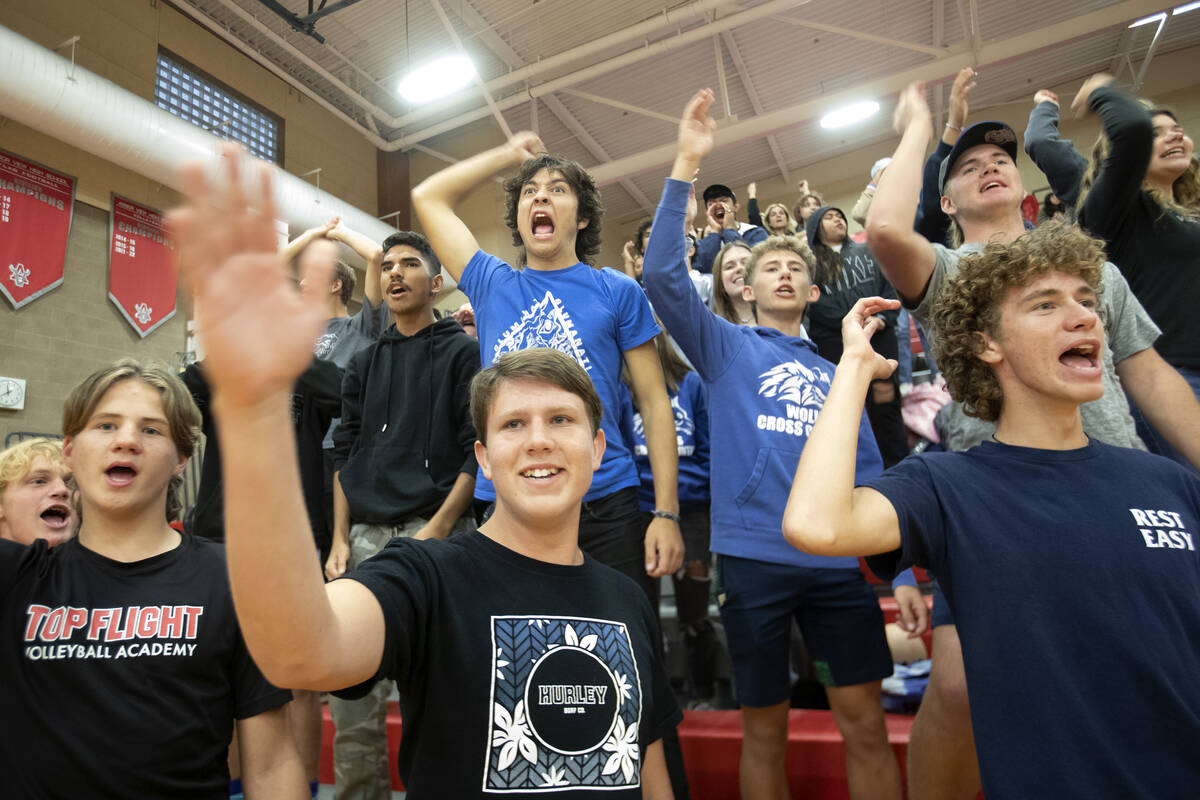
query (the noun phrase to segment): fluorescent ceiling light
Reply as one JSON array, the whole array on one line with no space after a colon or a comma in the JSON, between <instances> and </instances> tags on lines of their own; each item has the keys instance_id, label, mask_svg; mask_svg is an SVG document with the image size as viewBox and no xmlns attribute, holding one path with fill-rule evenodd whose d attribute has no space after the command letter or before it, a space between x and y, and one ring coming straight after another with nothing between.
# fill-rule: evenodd
<instances>
[{"instance_id":1,"label":"fluorescent ceiling light","mask_svg":"<svg viewBox=\"0 0 1200 800\"><path fill-rule=\"evenodd\" d=\"M1173 9L1172 14L1177 15L1189 12L1200 8L1200 0L1197 0L1197 2L1193 2L1182 5Z\"/></svg>"},{"instance_id":2,"label":"fluorescent ceiling light","mask_svg":"<svg viewBox=\"0 0 1200 800\"><path fill-rule=\"evenodd\" d=\"M1166 18L1167 14L1164 12L1160 12L1155 14L1136 20L1127 27L1134 28L1150 24L1159 22Z\"/></svg>"},{"instance_id":3,"label":"fluorescent ceiling light","mask_svg":"<svg viewBox=\"0 0 1200 800\"><path fill-rule=\"evenodd\" d=\"M402 98L411 104L421 104L450 95L469 85L476 75L476 71L472 62L464 55L450 55L427 63L413 70L400 81L398 91Z\"/></svg>"},{"instance_id":4,"label":"fluorescent ceiling light","mask_svg":"<svg viewBox=\"0 0 1200 800\"><path fill-rule=\"evenodd\" d=\"M866 119L878 112L880 106L878 102L872 101L864 101L839 108L823 116L820 120L821 127L829 129L843 127Z\"/></svg>"}]
</instances>

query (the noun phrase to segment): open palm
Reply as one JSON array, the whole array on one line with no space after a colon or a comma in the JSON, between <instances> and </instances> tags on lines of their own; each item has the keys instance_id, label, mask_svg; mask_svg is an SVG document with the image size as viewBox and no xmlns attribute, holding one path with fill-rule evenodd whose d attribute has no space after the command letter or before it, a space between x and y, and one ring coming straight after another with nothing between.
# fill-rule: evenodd
<instances>
[{"instance_id":1,"label":"open palm","mask_svg":"<svg viewBox=\"0 0 1200 800\"><path fill-rule=\"evenodd\" d=\"M240 149L229 145L223 151L228 181L220 188L210 185L200 165L185 166L180 175L186 204L169 215L169 227L181 276L194 304L193 314L205 354L207 374L222 402L247 407L287 390L311 361L314 343L325 323L325 314L320 289L331 279L333 260L310 259L303 293L298 290L275 246L274 212L268 175L264 169L256 208L249 207L239 179Z\"/></svg>"},{"instance_id":2,"label":"open palm","mask_svg":"<svg viewBox=\"0 0 1200 800\"><path fill-rule=\"evenodd\" d=\"M710 153L713 148L715 140L716 123L708 113L715 100L715 96L710 89L701 89L689 101L680 120L678 135L678 148L680 153L690 158L701 159Z\"/></svg>"}]
</instances>

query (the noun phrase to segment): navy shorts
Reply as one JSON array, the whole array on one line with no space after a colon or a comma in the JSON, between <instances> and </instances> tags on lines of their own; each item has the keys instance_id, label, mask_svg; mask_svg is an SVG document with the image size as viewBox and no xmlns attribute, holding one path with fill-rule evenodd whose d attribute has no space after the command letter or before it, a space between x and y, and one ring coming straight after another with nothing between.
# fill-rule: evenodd
<instances>
[{"instance_id":1,"label":"navy shorts","mask_svg":"<svg viewBox=\"0 0 1200 800\"><path fill-rule=\"evenodd\" d=\"M931 583L932 593L931 628L948 625L952 626L956 624L945 596L940 587L938 582L935 578Z\"/></svg>"},{"instance_id":2,"label":"navy shorts","mask_svg":"<svg viewBox=\"0 0 1200 800\"><path fill-rule=\"evenodd\" d=\"M718 561L718 601L733 664L739 704L750 707L767 707L788 700L791 695L789 671L789 643L792 619L796 619L813 660L818 681L827 686L849 686L882 680L894 671L884 632L884 618L875 593L858 569L834 569L775 564L719 554Z\"/></svg>"}]
</instances>

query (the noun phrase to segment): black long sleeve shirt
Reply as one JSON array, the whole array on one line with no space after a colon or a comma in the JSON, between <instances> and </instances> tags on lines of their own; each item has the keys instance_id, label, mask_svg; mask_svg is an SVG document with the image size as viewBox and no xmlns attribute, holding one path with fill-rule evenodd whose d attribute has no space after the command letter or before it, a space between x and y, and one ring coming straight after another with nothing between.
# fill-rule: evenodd
<instances>
[{"instance_id":1,"label":"black long sleeve shirt","mask_svg":"<svg viewBox=\"0 0 1200 800\"><path fill-rule=\"evenodd\" d=\"M1092 92L1088 103L1100 118L1110 144L1109 152L1080 208L1078 218L1085 229L1106 241L1108 258L1121 270L1132 290L1163 333L1155 346L1164 359L1178 368L1200 369L1200 222L1164 209L1142 187L1154 144L1154 132L1149 114L1137 101L1113 87L1102 87Z\"/></svg>"}]
</instances>

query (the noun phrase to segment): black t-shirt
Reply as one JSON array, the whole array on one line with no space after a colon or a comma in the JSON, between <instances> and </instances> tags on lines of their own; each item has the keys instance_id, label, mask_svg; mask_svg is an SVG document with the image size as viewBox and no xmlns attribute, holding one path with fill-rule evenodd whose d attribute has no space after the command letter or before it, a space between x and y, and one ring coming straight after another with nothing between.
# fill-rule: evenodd
<instances>
[{"instance_id":1,"label":"black t-shirt","mask_svg":"<svg viewBox=\"0 0 1200 800\"><path fill-rule=\"evenodd\" d=\"M1078 450L1050 451L986 443L963 453L937 453L908 458L867 484L888 497L898 516L903 550L867 559L878 575L912 564L929 567L938 577L953 612L962 646L973 728L987 800L1038 798L1195 798L1200 786L1200 503L1200 481L1177 464L1155 455L1094 442Z\"/></svg>"},{"instance_id":2,"label":"black t-shirt","mask_svg":"<svg viewBox=\"0 0 1200 800\"><path fill-rule=\"evenodd\" d=\"M442 541L395 540L350 576L372 590L383 608L387 629L380 675L399 681L404 729L398 765L410 797L537 796L641 798L640 773L645 749L682 718L658 656L656 619L642 591L631 579L587 557L579 567L551 564L523 557L475 531Z\"/></svg>"},{"instance_id":3,"label":"black t-shirt","mask_svg":"<svg viewBox=\"0 0 1200 800\"><path fill-rule=\"evenodd\" d=\"M116 562L84 548L76 538L50 551L42 540L29 547L0 540L0 718L4 727L0 755L0 796L29 798L228 798L227 756L235 718L244 719L284 705L292 695L269 684L248 655L235 618L222 545L185 535L176 549L135 563Z\"/></svg>"}]
</instances>

